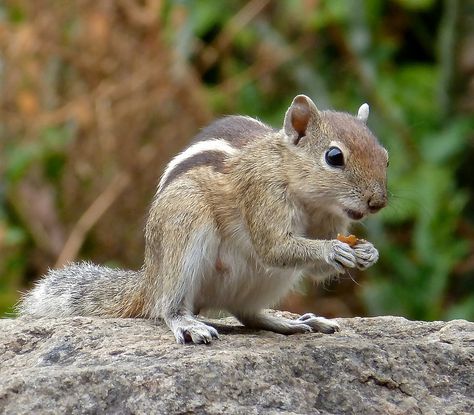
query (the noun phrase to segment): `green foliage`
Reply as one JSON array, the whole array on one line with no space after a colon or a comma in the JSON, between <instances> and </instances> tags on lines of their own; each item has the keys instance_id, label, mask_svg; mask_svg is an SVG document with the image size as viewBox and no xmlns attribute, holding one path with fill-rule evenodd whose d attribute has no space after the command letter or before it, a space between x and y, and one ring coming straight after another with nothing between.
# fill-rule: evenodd
<instances>
[{"instance_id":1,"label":"green foliage","mask_svg":"<svg viewBox=\"0 0 474 415\"><path fill-rule=\"evenodd\" d=\"M434 0L397 0L398 3L408 9L411 9L415 10L420 9L427 9L433 5L434 4Z\"/></svg>"},{"instance_id":2,"label":"green foliage","mask_svg":"<svg viewBox=\"0 0 474 415\"><path fill-rule=\"evenodd\" d=\"M363 296L370 314L399 314L418 319L442 319L465 312L464 318L474 318L472 303L474 297L472 293L464 293L460 300L463 306L449 303L448 293L453 270L468 254L468 242L459 238L460 220L469 194L456 184L456 173L474 126L472 119L462 118L442 119L437 93L440 86L437 66L413 63L379 75L378 82L379 92L393 108L395 116L407 129L410 135L409 140L400 140L400 134L385 130L391 155L390 188L393 195L392 204L380 217L387 232L378 243L381 251L381 264L372 274L374 279L364 287ZM378 134L384 137L384 126L379 126Z\"/></svg>"},{"instance_id":3,"label":"green foliage","mask_svg":"<svg viewBox=\"0 0 474 415\"><path fill-rule=\"evenodd\" d=\"M13 184L21 180L34 164L42 166L46 175L51 179L56 179L60 176L65 156L64 151L71 137L70 128L66 127L58 127L44 130L36 140L22 145L17 144L15 140L7 146L5 159L6 161L5 174L7 181Z\"/></svg>"},{"instance_id":4,"label":"green foliage","mask_svg":"<svg viewBox=\"0 0 474 415\"><path fill-rule=\"evenodd\" d=\"M371 314L400 314L419 319L436 319L447 318L452 314L452 310L446 303L446 297L453 268L465 257L468 251L468 242L459 238L458 234L459 220L462 215L467 198L467 194L455 185L455 167L466 146L468 135L473 126L465 120L453 120L442 131L432 132L420 137L419 157L412 166L392 177L393 206L388 208L382 215L388 234L379 243L382 259L379 271L375 273L373 282L364 289L364 297ZM468 293L461 301L472 304L472 294ZM409 195L406 200L397 198L398 191ZM463 309L470 313L473 311L467 305ZM467 314L464 318L474 318L474 314ZM381 275L382 269L389 277ZM404 157L402 151L399 157ZM392 165L398 162L394 160Z\"/></svg>"}]
</instances>

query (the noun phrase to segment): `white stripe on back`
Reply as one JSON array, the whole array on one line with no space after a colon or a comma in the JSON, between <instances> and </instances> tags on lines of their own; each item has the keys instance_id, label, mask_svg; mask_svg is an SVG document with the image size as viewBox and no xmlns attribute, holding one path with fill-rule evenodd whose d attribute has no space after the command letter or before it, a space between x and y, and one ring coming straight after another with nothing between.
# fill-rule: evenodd
<instances>
[{"instance_id":1,"label":"white stripe on back","mask_svg":"<svg viewBox=\"0 0 474 415\"><path fill-rule=\"evenodd\" d=\"M196 155L203 152L210 151L217 151L225 153L231 156L236 154L240 151L233 147L227 142L223 140L217 139L208 139L210 140L200 141L192 145L185 150L174 157L168 164L160 180L158 191L160 190L164 183L166 183L167 179L169 175L174 169L178 165L187 159Z\"/></svg>"}]
</instances>

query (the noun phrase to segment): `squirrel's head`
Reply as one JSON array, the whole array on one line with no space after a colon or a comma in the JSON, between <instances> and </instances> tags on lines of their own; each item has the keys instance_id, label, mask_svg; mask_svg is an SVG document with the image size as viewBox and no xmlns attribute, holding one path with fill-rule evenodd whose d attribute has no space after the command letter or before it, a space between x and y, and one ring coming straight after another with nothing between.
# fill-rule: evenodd
<instances>
[{"instance_id":1,"label":"squirrel's head","mask_svg":"<svg viewBox=\"0 0 474 415\"><path fill-rule=\"evenodd\" d=\"M388 162L388 154L365 124L369 114L369 105L363 104L359 109L357 116L339 112L327 111L319 111L311 99L304 95L297 95L286 113L283 129L293 158L290 180L290 186L309 202L322 202L327 206L328 200L338 214L346 216L353 220L359 220L369 213L375 213L385 206L387 202L386 173Z\"/></svg>"}]
</instances>

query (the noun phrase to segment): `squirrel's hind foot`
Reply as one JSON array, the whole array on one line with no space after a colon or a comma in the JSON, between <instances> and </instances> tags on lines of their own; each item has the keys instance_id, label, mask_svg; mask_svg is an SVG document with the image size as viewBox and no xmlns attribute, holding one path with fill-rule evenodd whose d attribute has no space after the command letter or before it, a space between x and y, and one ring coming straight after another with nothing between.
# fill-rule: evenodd
<instances>
[{"instance_id":1,"label":"squirrel's hind foot","mask_svg":"<svg viewBox=\"0 0 474 415\"><path fill-rule=\"evenodd\" d=\"M190 316L180 316L167 321L168 326L171 328L178 344L188 344L192 343L197 344L207 344L211 343L213 339L218 339L219 335L216 329L197 320Z\"/></svg>"},{"instance_id":2,"label":"squirrel's hind foot","mask_svg":"<svg viewBox=\"0 0 474 415\"><path fill-rule=\"evenodd\" d=\"M327 334L331 334L339 331L340 327L338 323L334 321L321 317L317 316L312 313L306 313L294 321L304 322L303 323L310 326L314 330L312 331L321 332Z\"/></svg>"},{"instance_id":3,"label":"squirrel's hind foot","mask_svg":"<svg viewBox=\"0 0 474 415\"><path fill-rule=\"evenodd\" d=\"M250 328L267 330L286 335L301 333L318 332L329 334L339 331L340 327L336 322L315 315L311 313L305 314L297 319L290 319L272 316L261 313L250 315L236 315L237 318L246 326Z\"/></svg>"}]
</instances>

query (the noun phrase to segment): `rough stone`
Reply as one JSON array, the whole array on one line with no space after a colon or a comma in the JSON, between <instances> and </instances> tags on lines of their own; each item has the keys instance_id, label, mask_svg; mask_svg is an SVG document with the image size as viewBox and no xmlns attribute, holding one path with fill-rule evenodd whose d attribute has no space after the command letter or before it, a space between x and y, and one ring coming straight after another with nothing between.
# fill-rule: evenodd
<instances>
[{"instance_id":1,"label":"rough stone","mask_svg":"<svg viewBox=\"0 0 474 415\"><path fill-rule=\"evenodd\" d=\"M340 319L341 331L333 335L313 334L286 336L261 331L257 332L244 329L231 319L223 320L229 326L220 329L221 339L208 346L183 346L175 344L173 335L160 323L144 320L75 318L43 320L9 319L0 320L0 414L306 414L474 414L474 323L461 320L446 322L416 322L397 317L366 318Z\"/></svg>"}]
</instances>

